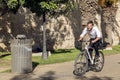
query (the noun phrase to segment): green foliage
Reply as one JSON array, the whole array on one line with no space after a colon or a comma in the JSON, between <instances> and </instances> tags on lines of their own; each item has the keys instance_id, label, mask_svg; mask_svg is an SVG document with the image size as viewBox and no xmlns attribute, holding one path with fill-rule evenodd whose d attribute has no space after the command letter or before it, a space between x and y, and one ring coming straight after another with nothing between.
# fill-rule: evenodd
<instances>
[{"instance_id":1,"label":"green foliage","mask_svg":"<svg viewBox=\"0 0 120 80\"><path fill-rule=\"evenodd\" d=\"M24 5L25 1L26 0L8 0L4 2L7 4L8 8L13 9L19 6ZM2 3L4 0L1 0Z\"/></svg>"},{"instance_id":2,"label":"green foliage","mask_svg":"<svg viewBox=\"0 0 120 80\"><path fill-rule=\"evenodd\" d=\"M40 4L41 8L48 10L52 10L57 9L57 5L53 2L46 2L48 3L44 2L41 2Z\"/></svg>"},{"instance_id":3,"label":"green foliage","mask_svg":"<svg viewBox=\"0 0 120 80\"><path fill-rule=\"evenodd\" d=\"M45 13L48 14L50 14L56 12L60 12L58 10L64 9L66 8L62 8L61 5L64 5L64 7L68 7L68 2L71 0L0 0L0 4L2 4L6 5L9 9L9 11L17 12L17 11L21 5L22 6L29 8L32 12L33 12L40 16Z\"/></svg>"},{"instance_id":4,"label":"green foliage","mask_svg":"<svg viewBox=\"0 0 120 80\"><path fill-rule=\"evenodd\" d=\"M0 4L2 1L4 0L0 0Z\"/></svg>"},{"instance_id":5,"label":"green foliage","mask_svg":"<svg viewBox=\"0 0 120 80\"><path fill-rule=\"evenodd\" d=\"M22 5L26 4L25 3L25 0L19 0L19 4Z\"/></svg>"},{"instance_id":6,"label":"green foliage","mask_svg":"<svg viewBox=\"0 0 120 80\"><path fill-rule=\"evenodd\" d=\"M15 9L18 4L18 1L16 0L8 0L8 4L7 2L8 7L13 9L14 7Z\"/></svg>"},{"instance_id":7,"label":"green foliage","mask_svg":"<svg viewBox=\"0 0 120 80\"><path fill-rule=\"evenodd\" d=\"M11 12L16 13L18 11L19 7L24 5L25 4L25 0L0 0L0 16L5 14L6 13ZM2 13L2 11L3 11L3 12Z\"/></svg>"},{"instance_id":8,"label":"green foliage","mask_svg":"<svg viewBox=\"0 0 120 80\"><path fill-rule=\"evenodd\" d=\"M30 10L35 13L39 16L43 15L44 13L47 14L54 15L56 13L61 11L62 10L64 9L60 6L63 5L64 5L66 8L68 4L67 3L71 0L40 0L34 1L36 0L29 0L31 1L26 0L25 3L25 5L23 6L30 8L28 9L32 9Z\"/></svg>"}]
</instances>

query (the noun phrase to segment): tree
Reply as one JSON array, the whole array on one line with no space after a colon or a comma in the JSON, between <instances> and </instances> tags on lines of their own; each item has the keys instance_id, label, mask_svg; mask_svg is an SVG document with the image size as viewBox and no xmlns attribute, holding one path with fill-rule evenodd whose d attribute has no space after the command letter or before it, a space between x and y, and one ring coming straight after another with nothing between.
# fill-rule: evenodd
<instances>
[{"instance_id":1,"label":"tree","mask_svg":"<svg viewBox=\"0 0 120 80\"><path fill-rule=\"evenodd\" d=\"M42 54L43 59L47 59L46 44L46 28L45 30L46 22L45 24L46 20L46 15L53 15L57 13L58 13L58 12L63 10L63 8L60 9L60 6L63 5L69 1L67 0L40 0L34 1L36 0L29 0L31 1L26 0L25 5L27 7L30 9L32 10L30 11L37 13L38 16L42 16L43 18L43 26L42 24L43 28L43 56Z\"/></svg>"},{"instance_id":2,"label":"tree","mask_svg":"<svg viewBox=\"0 0 120 80\"><path fill-rule=\"evenodd\" d=\"M119 0L98 0L98 3L101 9L101 15L102 21L101 19L102 24L102 28L103 32L105 32L103 35L104 39L107 39L103 41L105 41L110 44L108 45L111 46L113 41L112 42L112 38L111 34L112 36L112 32L114 25L115 17L115 13L117 9L116 4L118 1ZM103 28L104 25L104 30Z\"/></svg>"},{"instance_id":3,"label":"tree","mask_svg":"<svg viewBox=\"0 0 120 80\"><path fill-rule=\"evenodd\" d=\"M26 0L0 0L0 16L1 16L9 12L16 13L20 6L24 5L25 1Z\"/></svg>"},{"instance_id":4,"label":"tree","mask_svg":"<svg viewBox=\"0 0 120 80\"><path fill-rule=\"evenodd\" d=\"M58 13L62 13L67 12L68 9L71 8L69 4L69 1L71 0L0 0L0 2L2 5L2 10L0 12L2 12L1 15L6 14L4 13L11 12L16 13L20 6L23 6L29 8L33 13L37 13L35 14L40 17L42 16L43 20L43 26L42 24L43 28L43 56L42 54L43 59L47 59L46 46L46 32L45 28L46 22L45 24L46 20L46 14L47 16L52 15L56 15ZM4 10L7 9L6 11Z\"/></svg>"}]
</instances>

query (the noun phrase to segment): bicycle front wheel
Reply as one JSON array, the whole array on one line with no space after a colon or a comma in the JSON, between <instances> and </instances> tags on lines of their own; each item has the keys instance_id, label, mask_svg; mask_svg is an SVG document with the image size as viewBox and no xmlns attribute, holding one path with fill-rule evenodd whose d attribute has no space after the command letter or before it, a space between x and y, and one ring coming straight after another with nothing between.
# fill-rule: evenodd
<instances>
[{"instance_id":1,"label":"bicycle front wheel","mask_svg":"<svg viewBox=\"0 0 120 80\"><path fill-rule=\"evenodd\" d=\"M81 52L83 53L78 54L75 60L74 69L73 74L79 76L80 76L86 73L86 72L88 68L88 62L87 57L85 53L86 52Z\"/></svg>"},{"instance_id":2,"label":"bicycle front wheel","mask_svg":"<svg viewBox=\"0 0 120 80\"><path fill-rule=\"evenodd\" d=\"M95 70L96 72L100 72L103 68L104 64L104 55L100 50L99 53L99 58L97 59L95 59Z\"/></svg>"}]
</instances>

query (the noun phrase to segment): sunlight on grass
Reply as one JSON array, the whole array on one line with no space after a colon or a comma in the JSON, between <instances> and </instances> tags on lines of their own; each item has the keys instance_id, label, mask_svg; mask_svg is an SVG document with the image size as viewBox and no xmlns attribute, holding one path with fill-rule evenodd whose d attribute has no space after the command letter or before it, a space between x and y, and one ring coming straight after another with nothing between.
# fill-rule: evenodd
<instances>
[{"instance_id":1,"label":"sunlight on grass","mask_svg":"<svg viewBox=\"0 0 120 80\"><path fill-rule=\"evenodd\" d=\"M33 63L42 65L46 64L61 63L61 62L74 61L74 60L78 53L79 55L80 51L76 49L59 49L61 50L57 50L53 52L52 52L51 56L48 57L48 60L44 60L40 57L42 56L32 56L32 59ZM10 66L11 64L11 55L8 55L0 58L0 64L1 62L0 66ZM113 46L113 50L103 50L102 52L106 55L116 54L120 53L120 45L116 46Z\"/></svg>"},{"instance_id":2,"label":"sunlight on grass","mask_svg":"<svg viewBox=\"0 0 120 80\"><path fill-rule=\"evenodd\" d=\"M45 64L58 63L63 62L70 61L74 60L76 56L79 52L79 50L74 49L69 52L61 53L60 52L58 53L59 52L52 53L52 55L48 57L48 60L44 60L39 56L35 56L33 57L33 61L35 61L36 63L36 61L40 64Z\"/></svg>"},{"instance_id":3,"label":"sunlight on grass","mask_svg":"<svg viewBox=\"0 0 120 80\"><path fill-rule=\"evenodd\" d=\"M6 69L8 70L5 70L1 72L0 73L7 73L5 72L9 73L12 72L11 69Z\"/></svg>"},{"instance_id":4,"label":"sunlight on grass","mask_svg":"<svg viewBox=\"0 0 120 80\"><path fill-rule=\"evenodd\" d=\"M113 54L117 54L120 53L120 45L116 46L113 46L113 48L112 46L113 50L103 50L103 53L107 55Z\"/></svg>"}]
</instances>

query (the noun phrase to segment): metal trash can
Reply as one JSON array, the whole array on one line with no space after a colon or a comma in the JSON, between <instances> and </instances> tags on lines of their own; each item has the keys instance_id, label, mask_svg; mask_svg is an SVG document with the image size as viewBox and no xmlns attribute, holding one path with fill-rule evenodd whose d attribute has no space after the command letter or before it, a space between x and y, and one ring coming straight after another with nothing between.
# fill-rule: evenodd
<instances>
[{"instance_id":1,"label":"metal trash can","mask_svg":"<svg viewBox=\"0 0 120 80\"><path fill-rule=\"evenodd\" d=\"M26 37L24 36L19 35L19 36L16 37L18 38L11 40L11 45L12 59L12 72L19 73L28 73L32 71L32 47L31 43L32 45L32 40L30 39L26 39Z\"/></svg>"}]
</instances>

